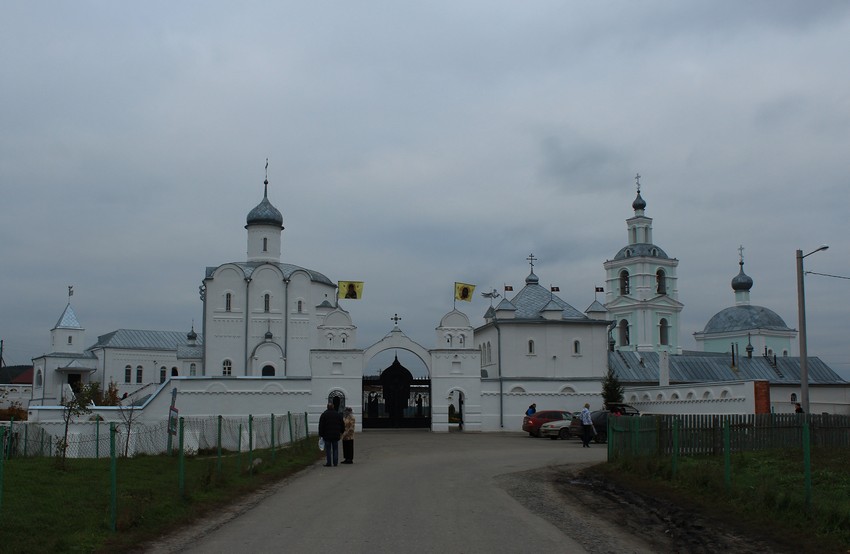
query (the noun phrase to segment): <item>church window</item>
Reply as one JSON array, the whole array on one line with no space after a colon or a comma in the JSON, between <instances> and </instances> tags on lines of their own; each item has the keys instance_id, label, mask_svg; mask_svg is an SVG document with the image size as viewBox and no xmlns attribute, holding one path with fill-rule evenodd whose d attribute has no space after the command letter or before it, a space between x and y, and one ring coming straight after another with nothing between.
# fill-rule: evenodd
<instances>
[{"instance_id":1,"label":"church window","mask_svg":"<svg viewBox=\"0 0 850 554\"><path fill-rule=\"evenodd\" d=\"M232 374L232 363L231 361L226 359L222 363L222 375L225 376L231 376Z\"/></svg>"},{"instance_id":2,"label":"church window","mask_svg":"<svg viewBox=\"0 0 850 554\"><path fill-rule=\"evenodd\" d=\"M191 363L190 365L189 374L191 376L196 376L197 371L197 367L195 363Z\"/></svg>"},{"instance_id":3,"label":"church window","mask_svg":"<svg viewBox=\"0 0 850 554\"><path fill-rule=\"evenodd\" d=\"M712 398L712 394L710 390L708 390L704 392L702 398L705 399L710 399Z\"/></svg>"},{"instance_id":4,"label":"church window","mask_svg":"<svg viewBox=\"0 0 850 554\"><path fill-rule=\"evenodd\" d=\"M136 371L136 383L140 385L143 381L143 367L141 366L137 366Z\"/></svg>"},{"instance_id":5,"label":"church window","mask_svg":"<svg viewBox=\"0 0 850 554\"><path fill-rule=\"evenodd\" d=\"M671 400L679 400L679 394L675 392L671 394Z\"/></svg>"},{"instance_id":6,"label":"church window","mask_svg":"<svg viewBox=\"0 0 850 554\"><path fill-rule=\"evenodd\" d=\"M797 402L797 397L796 393L791 393L790 400L792 402Z\"/></svg>"},{"instance_id":7,"label":"church window","mask_svg":"<svg viewBox=\"0 0 850 554\"><path fill-rule=\"evenodd\" d=\"M328 348L333 346L333 343L334 335L331 333L326 334Z\"/></svg>"},{"instance_id":8,"label":"church window","mask_svg":"<svg viewBox=\"0 0 850 554\"><path fill-rule=\"evenodd\" d=\"M783 357L787 357L789 353L788 354L788 350L783 350L782 355Z\"/></svg>"},{"instance_id":9,"label":"church window","mask_svg":"<svg viewBox=\"0 0 850 554\"><path fill-rule=\"evenodd\" d=\"M346 337L347 336L343 335L341 337L341 343L343 347L346 345Z\"/></svg>"},{"instance_id":10,"label":"church window","mask_svg":"<svg viewBox=\"0 0 850 554\"><path fill-rule=\"evenodd\" d=\"M268 250L268 238L263 237L263 246L262 250L263 252L267 252Z\"/></svg>"},{"instance_id":11,"label":"church window","mask_svg":"<svg viewBox=\"0 0 850 554\"><path fill-rule=\"evenodd\" d=\"M652 250L651 248L651 256L656 257L657 257L658 253L657 249L653 248Z\"/></svg>"},{"instance_id":12,"label":"church window","mask_svg":"<svg viewBox=\"0 0 850 554\"><path fill-rule=\"evenodd\" d=\"M465 338L464 335L460 335L459 338L459 344L462 348L463 347L465 342Z\"/></svg>"},{"instance_id":13,"label":"church window","mask_svg":"<svg viewBox=\"0 0 850 554\"><path fill-rule=\"evenodd\" d=\"M629 323L624 319L620 321L618 328L619 332L619 342L620 346L629 346Z\"/></svg>"},{"instance_id":14,"label":"church window","mask_svg":"<svg viewBox=\"0 0 850 554\"><path fill-rule=\"evenodd\" d=\"M575 356L581 355L581 345L579 340L574 340L573 343L573 355L577 355Z\"/></svg>"},{"instance_id":15,"label":"church window","mask_svg":"<svg viewBox=\"0 0 850 554\"><path fill-rule=\"evenodd\" d=\"M42 373L40 369L39 369L36 374L36 385L37 387L41 387L43 383L42 380Z\"/></svg>"},{"instance_id":16,"label":"church window","mask_svg":"<svg viewBox=\"0 0 850 554\"><path fill-rule=\"evenodd\" d=\"M264 312L268 313L270 310L270 294L265 294L264 297Z\"/></svg>"},{"instance_id":17,"label":"church window","mask_svg":"<svg viewBox=\"0 0 850 554\"><path fill-rule=\"evenodd\" d=\"M179 376L179 372L177 367L172 367L171 372L171 376L174 377Z\"/></svg>"},{"instance_id":18,"label":"church window","mask_svg":"<svg viewBox=\"0 0 850 554\"><path fill-rule=\"evenodd\" d=\"M666 318L662 318L659 323L659 340L661 345L669 345L669 330L668 323Z\"/></svg>"},{"instance_id":19,"label":"church window","mask_svg":"<svg viewBox=\"0 0 850 554\"><path fill-rule=\"evenodd\" d=\"M298 300L297 303L297 313L302 313L303 311L303 302L302 300Z\"/></svg>"},{"instance_id":20,"label":"church window","mask_svg":"<svg viewBox=\"0 0 850 554\"><path fill-rule=\"evenodd\" d=\"M130 383L132 378L132 368L129 364L125 366L124 383Z\"/></svg>"},{"instance_id":21,"label":"church window","mask_svg":"<svg viewBox=\"0 0 850 554\"><path fill-rule=\"evenodd\" d=\"M665 272L660 268L656 273L657 294L662 295L666 295L666 279Z\"/></svg>"},{"instance_id":22,"label":"church window","mask_svg":"<svg viewBox=\"0 0 850 554\"><path fill-rule=\"evenodd\" d=\"M73 341L73 337L72 336L68 336L67 339L67 343L68 345L72 345Z\"/></svg>"},{"instance_id":23,"label":"church window","mask_svg":"<svg viewBox=\"0 0 850 554\"><path fill-rule=\"evenodd\" d=\"M452 337L451 335L447 335L446 338L446 342L448 346L452 346Z\"/></svg>"},{"instance_id":24,"label":"church window","mask_svg":"<svg viewBox=\"0 0 850 554\"><path fill-rule=\"evenodd\" d=\"M230 312L232 307L232 294L230 293L226 293L225 298L225 311Z\"/></svg>"},{"instance_id":25,"label":"church window","mask_svg":"<svg viewBox=\"0 0 850 554\"><path fill-rule=\"evenodd\" d=\"M159 382L162 383L164 383L166 379L166 370L164 367L160 369L160 378Z\"/></svg>"},{"instance_id":26,"label":"church window","mask_svg":"<svg viewBox=\"0 0 850 554\"><path fill-rule=\"evenodd\" d=\"M628 295L630 291L629 288L629 275L628 271L624 270L620 274L620 295Z\"/></svg>"},{"instance_id":27,"label":"church window","mask_svg":"<svg viewBox=\"0 0 850 554\"><path fill-rule=\"evenodd\" d=\"M271 377L275 375L275 370L273 366L267 365L262 368L262 376L265 377Z\"/></svg>"},{"instance_id":28,"label":"church window","mask_svg":"<svg viewBox=\"0 0 850 554\"><path fill-rule=\"evenodd\" d=\"M773 351L772 349L768 349L768 357L772 357L773 355Z\"/></svg>"},{"instance_id":29,"label":"church window","mask_svg":"<svg viewBox=\"0 0 850 554\"><path fill-rule=\"evenodd\" d=\"M533 340L529 340L528 343L528 354L530 355L534 355L535 353L535 345Z\"/></svg>"}]
</instances>

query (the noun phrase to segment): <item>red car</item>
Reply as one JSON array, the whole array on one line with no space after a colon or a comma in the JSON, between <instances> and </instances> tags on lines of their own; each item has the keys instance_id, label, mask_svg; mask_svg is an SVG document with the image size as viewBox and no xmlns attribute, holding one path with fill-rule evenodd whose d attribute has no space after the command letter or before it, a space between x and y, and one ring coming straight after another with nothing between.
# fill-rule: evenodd
<instances>
[{"instance_id":1,"label":"red car","mask_svg":"<svg viewBox=\"0 0 850 554\"><path fill-rule=\"evenodd\" d=\"M544 423L559 420L569 420L571 417L571 413L567 411L555 410L543 410L537 412L531 416L525 416L523 420L522 430L528 432L530 436L540 437L540 426Z\"/></svg>"}]
</instances>

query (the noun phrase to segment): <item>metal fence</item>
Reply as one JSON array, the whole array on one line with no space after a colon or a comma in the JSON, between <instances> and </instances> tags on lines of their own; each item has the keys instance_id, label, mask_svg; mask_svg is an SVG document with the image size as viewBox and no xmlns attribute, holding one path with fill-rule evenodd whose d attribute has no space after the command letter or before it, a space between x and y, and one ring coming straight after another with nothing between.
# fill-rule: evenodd
<instances>
[{"instance_id":1,"label":"metal fence","mask_svg":"<svg viewBox=\"0 0 850 554\"><path fill-rule=\"evenodd\" d=\"M261 416L229 417L218 416L181 418L183 433L183 450L186 455L215 451L242 452L252 449L266 449L298 441L307 436L307 414L270 415ZM102 421L76 422L70 425L65 448L65 426L63 422L13 422L5 428L2 452L5 458L61 456L63 447L67 458L101 458L110 456L110 423ZM118 456L131 457L143 454L154 455L172 452L176 445L178 429L175 422L122 421L115 423L115 439Z\"/></svg>"}]
</instances>

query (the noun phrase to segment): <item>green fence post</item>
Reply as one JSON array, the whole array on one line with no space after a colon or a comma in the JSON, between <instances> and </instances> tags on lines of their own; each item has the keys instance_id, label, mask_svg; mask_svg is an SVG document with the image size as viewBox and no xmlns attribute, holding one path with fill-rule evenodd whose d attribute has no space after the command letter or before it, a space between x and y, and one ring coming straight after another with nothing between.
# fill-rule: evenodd
<instances>
[{"instance_id":1,"label":"green fence post","mask_svg":"<svg viewBox=\"0 0 850 554\"><path fill-rule=\"evenodd\" d=\"M223 416L219 415L218 418L217 443L217 471L220 477L222 470L222 422Z\"/></svg>"},{"instance_id":2,"label":"green fence post","mask_svg":"<svg viewBox=\"0 0 850 554\"><path fill-rule=\"evenodd\" d=\"M110 487L111 491L110 506L110 529L114 532L117 528L117 466L116 443L116 428L113 421L110 425Z\"/></svg>"},{"instance_id":3,"label":"green fence post","mask_svg":"<svg viewBox=\"0 0 850 554\"><path fill-rule=\"evenodd\" d=\"M179 417L179 437L178 441L179 446L178 461L178 486L181 497L185 497L185 466L184 443L184 417Z\"/></svg>"},{"instance_id":4,"label":"green fence post","mask_svg":"<svg viewBox=\"0 0 850 554\"><path fill-rule=\"evenodd\" d=\"M287 411L287 417L289 430L289 434L290 438L289 440L290 444L294 443L293 427L292 420L292 416L291 412Z\"/></svg>"},{"instance_id":5,"label":"green fence post","mask_svg":"<svg viewBox=\"0 0 850 554\"><path fill-rule=\"evenodd\" d=\"M811 470L810 435L810 431L808 419L808 414L805 414L803 424L803 442L804 468L804 478L805 500L805 504L807 512L811 513L812 495Z\"/></svg>"},{"instance_id":6,"label":"green fence post","mask_svg":"<svg viewBox=\"0 0 850 554\"><path fill-rule=\"evenodd\" d=\"M724 445L724 481L727 493L731 490L731 449L730 426L730 422L728 418L725 418L724 423L723 437Z\"/></svg>"},{"instance_id":7,"label":"green fence post","mask_svg":"<svg viewBox=\"0 0 850 554\"><path fill-rule=\"evenodd\" d=\"M3 473L4 461L2 456L0 456L0 508L2 508L2 502L3 480ZM0 427L0 444L4 444L5 436L5 427Z\"/></svg>"},{"instance_id":8,"label":"green fence post","mask_svg":"<svg viewBox=\"0 0 850 554\"><path fill-rule=\"evenodd\" d=\"M96 419L96 459L99 459L99 435L100 423L100 419Z\"/></svg>"},{"instance_id":9,"label":"green fence post","mask_svg":"<svg viewBox=\"0 0 850 554\"><path fill-rule=\"evenodd\" d=\"M238 459L238 469L241 474L242 471L242 459L241 442L242 428L242 424L240 421L238 429L238 443L237 447Z\"/></svg>"},{"instance_id":10,"label":"green fence post","mask_svg":"<svg viewBox=\"0 0 850 554\"><path fill-rule=\"evenodd\" d=\"M249 472L253 473L253 415L249 414L248 424L249 430Z\"/></svg>"},{"instance_id":11,"label":"green fence post","mask_svg":"<svg viewBox=\"0 0 850 554\"><path fill-rule=\"evenodd\" d=\"M672 450L672 454L671 467L672 477L675 478L677 471L679 448L679 420L674 418L673 425Z\"/></svg>"},{"instance_id":12,"label":"green fence post","mask_svg":"<svg viewBox=\"0 0 850 554\"><path fill-rule=\"evenodd\" d=\"M275 435L274 414L271 414L271 454L273 463L275 459Z\"/></svg>"}]
</instances>

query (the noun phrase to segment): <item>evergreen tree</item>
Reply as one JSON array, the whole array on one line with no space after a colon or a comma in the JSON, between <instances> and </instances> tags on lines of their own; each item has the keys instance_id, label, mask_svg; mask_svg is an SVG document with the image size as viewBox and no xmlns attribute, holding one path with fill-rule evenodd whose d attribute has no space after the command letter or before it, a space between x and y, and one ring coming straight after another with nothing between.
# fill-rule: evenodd
<instances>
[{"instance_id":1,"label":"evergreen tree","mask_svg":"<svg viewBox=\"0 0 850 554\"><path fill-rule=\"evenodd\" d=\"M624 389L622 385L613 370L609 368L607 373L602 382L602 392L603 400L606 406L616 403L622 403L624 399Z\"/></svg>"}]
</instances>

